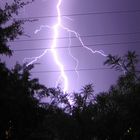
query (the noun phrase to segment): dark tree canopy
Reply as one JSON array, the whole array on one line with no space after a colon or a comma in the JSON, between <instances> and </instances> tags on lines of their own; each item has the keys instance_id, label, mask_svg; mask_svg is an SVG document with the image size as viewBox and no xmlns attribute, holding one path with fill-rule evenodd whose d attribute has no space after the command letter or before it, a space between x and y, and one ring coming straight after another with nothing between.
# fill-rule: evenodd
<instances>
[{"instance_id":1,"label":"dark tree canopy","mask_svg":"<svg viewBox=\"0 0 140 140\"><path fill-rule=\"evenodd\" d=\"M0 139L4 139L6 137L14 139L28 139L29 135L33 132L42 120L43 119L41 114L42 114L43 109L38 106L39 105L39 101L35 98L34 99L34 95L38 94L42 94L43 90L45 93L45 87L39 84L37 79L30 79L30 75L29 68L26 68L22 67L18 64L16 65L14 69L10 70L8 68L7 69L3 63L0 63L0 114Z\"/></svg>"},{"instance_id":2,"label":"dark tree canopy","mask_svg":"<svg viewBox=\"0 0 140 140\"><path fill-rule=\"evenodd\" d=\"M9 5L7 2L3 8L1 6L0 9L0 54L10 55L8 56L12 55L12 51L8 45L8 42L11 41L15 40L17 37L23 35L24 32L22 26L27 20L23 20L17 19L14 18L14 15L18 15L18 14L19 9L23 8L26 5L32 2L33 0L29 2L24 2L21 0L13 0L15 1L11 4Z\"/></svg>"}]
</instances>

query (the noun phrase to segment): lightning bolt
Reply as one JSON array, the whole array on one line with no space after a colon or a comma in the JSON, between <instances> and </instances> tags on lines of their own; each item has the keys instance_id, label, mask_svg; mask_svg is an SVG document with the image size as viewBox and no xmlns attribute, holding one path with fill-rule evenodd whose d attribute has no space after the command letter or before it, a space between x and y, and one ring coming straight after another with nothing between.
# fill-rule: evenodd
<instances>
[{"instance_id":1,"label":"lightning bolt","mask_svg":"<svg viewBox=\"0 0 140 140\"><path fill-rule=\"evenodd\" d=\"M75 70L77 74L78 78L79 76L77 69L79 64L79 63L78 59L72 55L70 48L71 46L71 34L73 34L79 41L82 47L86 49L92 53L93 54L97 53L105 57L109 56L107 55L101 50L93 50L85 45L84 44L84 43L81 37L80 38L80 34L75 31L70 29L66 27L62 24L62 18L61 14L60 7L62 3L62 0L58 0L58 2L56 6L57 14L57 21L55 25L51 27L47 25L41 25L39 29L38 29L34 32L35 34L42 30L44 28L49 28L53 30L53 39L52 44L50 49L46 49L42 54L36 57L26 58L25 57L24 62L28 60L29 61L30 61L27 65L27 66L32 64L42 57L49 51L51 51L55 62L59 68L60 72L60 75L57 81L58 84L61 78L63 82L63 92L66 93L68 89L68 78L66 74L64 69L64 65L60 62L56 49L57 47L57 43L59 36L59 30L60 28L64 30L69 33L69 44L68 51L69 49L69 54L76 63Z\"/></svg>"},{"instance_id":2,"label":"lightning bolt","mask_svg":"<svg viewBox=\"0 0 140 140\"><path fill-rule=\"evenodd\" d=\"M73 60L74 60L76 64L75 67L75 71L77 75L77 79L76 84L77 84L79 78L79 74L77 70L79 64L79 60L74 56L73 55L70 48L71 46L72 41L71 40L71 33L69 31L69 44L68 48L69 54ZM76 86L75 85L75 87L76 87Z\"/></svg>"}]
</instances>

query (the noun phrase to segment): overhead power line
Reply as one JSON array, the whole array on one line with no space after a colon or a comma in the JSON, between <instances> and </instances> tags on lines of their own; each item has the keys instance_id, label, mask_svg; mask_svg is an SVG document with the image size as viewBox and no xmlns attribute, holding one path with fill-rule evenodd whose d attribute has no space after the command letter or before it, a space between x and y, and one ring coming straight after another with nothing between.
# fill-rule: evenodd
<instances>
[{"instance_id":1,"label":"overhead power line","mask_svg":"<svg viewBox=\"0 0 140 140\"><path fill-rule=\"evenodd\" d=\"M68 72L73 72L78 71L78 72L82 71L80 72L85 71L91 71L104 70L114 70L116 69L109 68L105 68L101 67L103 68L90 68L76 69L77 70L73 69L68 69L63 71ZM57 70L46 70L42 71L32 71L31 73L37 74L38 73L44 74L47 73L58 73L61 71ZM138 72L139 72L139 71L138 70Z\"/></svg>"},{"instance_id":2,"label":"overhead power line","mask_svg":"<svg viewBox=\"0 0 140 140\"><path fill-rule=\"evenodd\" d=\"M81 13L67 14L62 14L61 17L66 17L67 15L67 17L82 16L94 15L105 14L119 14L123 13L121 14L134 13L139 13L140 11L140 9L136 9L138 10L127 10L123 11L125 10L115 11L111 11L97 12L93 12ZM29 17L19 18L22 19L36 19L51 18L55 18L58 16L56 15L49 15L45 16L39 16ZM17 19L19 19L18 17Z\"/></svg>"},{"instance_id":3,"label":"overhead power line","mask_svg":"<svg viewBox=\"0 0 140 140\"><path fill-rule=\"evenodd\" d=\"M76 71L89 71L102 70L113 70L110 68L84 68L82 69L77 69ZM46 70L42 71L33 71L30 73L58 73L61 71L57 70L49 70L51 71L48 70L44 71ZM63 71L67 72L75 72L75 70L76 69L70 69L66 70Z\"/></svg>"},{"instance_id":4,"label":"overhead power line","mask_svg":"<svg viewBox=\"0 0 140 140\"><path fill-rule=\"evenodd\" d=\"M138 32L133 32L121 33L117 33L103 34L88 35L82 35L79 37L84 38L99 37L102 36L100 37L105 36L116 36L127 35L140 34L140 31L136 31ZM53 38L40 38L36 39L26 39L20 40L10 41L14 43L15 42L26 42L30 41L28 42L35 41L40 41L53 40ZM59 39L67 39L70 37L58 37L60 38L56 38ZM76 37L76 36L72 36L71 39L77 38Z\"/></svg>"},{"instance_id":5,"label":"overhead power line","mask_svg":"<svg viewBox=\"0 0 140 140\"><path fill-rule=\"evenodd\" d=\"M88 47L101 46L106 46L109 45L107 46L114 45L118 45L129 44L127 45L131 44L135 44L140 43L140 41L134 41L130 42L121 42L107 43L96 44L84 45ZM49 49L51 48L41 47L43 48L39 48L27 49L13 49L13 51L33 51L42 50ZM60 47L55 48L57 49L62 49L75 48L83 48L83 46L79 45L75 46L73 46L67 47L69 46Z\"/></svg>"}]
</instances>

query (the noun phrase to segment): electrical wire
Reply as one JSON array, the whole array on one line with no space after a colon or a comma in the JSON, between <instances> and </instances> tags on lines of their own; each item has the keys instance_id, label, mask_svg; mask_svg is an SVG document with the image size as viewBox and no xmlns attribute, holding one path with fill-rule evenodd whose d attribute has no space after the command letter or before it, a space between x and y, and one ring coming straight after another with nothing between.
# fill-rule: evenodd
<instances>
[{"instance_id":1,"label":"electrical wire","mask_svg":"<svg viewBox=\"0 0 140 140\"><path fill-rule=\"evenodd\" d=\"M62 17L67 17L82 16L94 15L105 14L119 14L123 13L121 14L134 13L139 13L140 11L139 9L135 10L129 10L123 11L125 10L116 11L112 11L98 12L94 12L80 13L68 14L64 14L60 16ZM47 16L39 16L31 17L17 18L15 19L36 19L51 18L57 18L57 15L49 15Z\"/></svg>"},{"instance_id":2,"label":"electrical wire","mask_svg":"<svg viewBox=\"0 0 140 140\"><path fill-rule=\"evenodd\" d=\"M127 45L131 44L135 44L140 43L140 41L134 41L130 42L120 42L108 43L96 44L84 45L88 47L102 46L106 46L109 45L107 46L116 45L120 45L127 44ZM13 49L13 51L36 51L40 50L51 49L49 48L43 47L45 48L41 47L43 48L39 48L27 49ZM69 48L84 48L82 46L78 45L76 46L72 46ZM69 46L65 46L61 47L57 47L56 49L67 49L68 47ZM140 46L136 46L134 47L138 47Z\"/></svg>"},{"instance_id":3,"label":"electrical wire","mask_svg":"<svg viewBox=\"0 0 140 140\"><path fill-rule=\"evenodd\" d=\"M102 70L113 70L110 68L84 68L82 69L76 69L76 71L89 71ZM53 71L49 70L51 71L45 70L47 71L43 70L45 71L31 71L31 73L58 73L61 71L57 70L59 71L55 70ZM75 72L75 69L69 69L67 70L63 70L66 72Z\"/></svg>"},{"instance_id":4,"label":"electrical wire","mask_svg":"<svg viewBox=\"0 0 140 140\"><path fill-rule=\"evenodd\" d=\"M117 33L103 34L88 35L83 35L82 37L82 35L79 37L84 38L99 37L102 36L100 37L105 36L116 36L127 35L140 34L140 31L136 31L138 32L134 32L122 33ZM53 38L40 38L36 39L29 39L21 40L9 41L13 43L16 42L26 42L30 41L28 42L33 41L40 41L53 40ZM69 39L69 37L58 37L60 38L56 38L59 39ZM73 39L77 37L73 36L70 38Z\"/></svg>"}]
</instances>

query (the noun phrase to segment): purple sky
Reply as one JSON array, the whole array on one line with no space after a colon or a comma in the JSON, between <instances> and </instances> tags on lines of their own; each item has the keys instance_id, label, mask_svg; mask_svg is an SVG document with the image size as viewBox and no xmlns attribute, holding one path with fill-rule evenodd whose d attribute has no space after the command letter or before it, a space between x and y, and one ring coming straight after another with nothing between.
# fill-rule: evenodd
<instances>
[{"instance_id":1,"label":"purple sky","mask_svg":"<svg viewBox=\"0 0 140 140\"><path fill-rule=\"evenodd\" d=\"M61 12L63 15L67 15L68 18L62 16L62 21L63 25L77 32L82 36L92 36L90 37L82 37L84 43L94 50L103 50L107 54L118 55L122 55L129 50L136 50L137 54L140 54L140 48L139 50L140 40L140 11L135 11L140 9L140 0L98 0L63 0L61 7ZM77 48L71 48L71 51L74 57L75 57L79 60L79 64L78 69L89 69L85 70L79 71L79 79L77 79L76 72L70 71L65 71L68 77L69 87L69 91L77 91L81 89L85 84L92 83L95 87L96 92L107 90L111 84L115 83L115 81L119 73L113 70L103 69L107 67L102 65L106 58L98 54L94 54L94 55L87 50L81 47ZM53 38L53 33L51 29L45 28L37 34L34 34L34 31L40 27L40 25L46 25L53 26L56 22L56 18L52 17L53 18L39 18L37 22L27 23L24 26L26 34L31 37L25 37L27 36L20 37L20 40L29 40L27 41L17 41L10 43L12 49L17 50L23 50L21 51L14 51L13 57L7 58L7 62L9 66L13 66L15 63L17 61L21 63L25 57L32 57L40 55L44 50L39 48L49 48L52 43L52 40L31 40L36 39ZM38 65L36 65L32 72L33 77L39 78L40 82L50 87L54 87L56 81L60 74L59 72L53 72L59 70L53 59L52 53L48 52L47 54L37 61ZM20 18L29 17L36 17L53 16L57 14L56 7L58 0L35 0L35 2L22 9L20 13ZM73 70L76 64L74 60L70 57L69 53L68 48L63 49L59 47L67 47L69 43L69 39L59 39L57 52L62 63L63 63L66 70ZM59 29L60 37L67 37L70 35L65 31ZM79 46L80 44L77 39L71 39L71 46ZM95 14L81 15L72 15L75 14L81 14L91 13ZM26 49L41 49L39 50L25 50ZM41 71L47 71L45 72L40 72ZM11 0L6 1L11 2ZM95 70L88 70L93 69Z\"/></svg>"}]
</instances>

